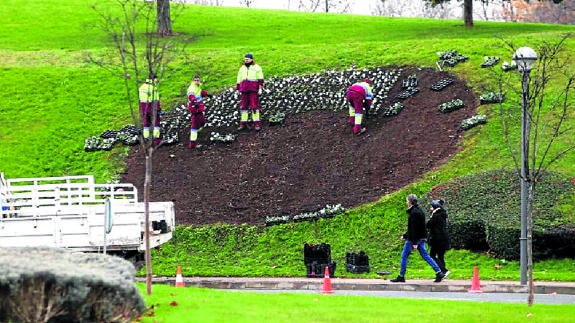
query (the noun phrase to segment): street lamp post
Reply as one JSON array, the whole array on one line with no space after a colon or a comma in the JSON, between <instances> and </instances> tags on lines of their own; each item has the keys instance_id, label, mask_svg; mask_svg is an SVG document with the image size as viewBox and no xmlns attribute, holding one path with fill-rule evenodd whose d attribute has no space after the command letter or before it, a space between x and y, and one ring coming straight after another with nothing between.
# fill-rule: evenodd
<instances>
[{"instance_id":1,"label":"street lamp post","mask_svg":"<svg viewBox=\"0 0 575 323\"><path fill-rule=\"evenodd\" d=\"M523 285L527 284L527 225L528 207L527 208L528 197L529 164L528 163L530 130L529 93L529 75L532 69L533 64L537 58L536 52L531 47L522 47L516 50L512 59L515 62L522 77L522 106L521 143L521 178L520 186L521 190L520 195L521 202L520 213L521 226L520 247L520 272L521 270L520 283Z\"/></svg>"}]
</instances>

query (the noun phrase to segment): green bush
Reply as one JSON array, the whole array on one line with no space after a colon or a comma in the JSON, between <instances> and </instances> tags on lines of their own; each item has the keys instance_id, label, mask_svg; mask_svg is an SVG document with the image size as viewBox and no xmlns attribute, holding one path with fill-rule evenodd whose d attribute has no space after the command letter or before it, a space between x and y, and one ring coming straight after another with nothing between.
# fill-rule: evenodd
<instances>
[{"instance_id":1,"label":"green bush","mask_svg":"<svg viewBox=\"0 0 575 323\"><path fill-rule=\"evenodd\" d=\"M460 99L457 98L443 103L438 106L438 110L443 113L448 113L462 108L465 106L464 102Z\"/></svg>"},{"instance_id":2,"label":"green bush","mask_svg":"<svg viewBox=\"0 0 575 323\"><path fill-rule=\"evenodd\" d=\"M489 246L489 250L500 258L504 259L515 260L519 259L520 255L519 243L518 243L520 236L520 227L514 226L505 226L500 223L495 222L495 223L486 225L488 234L487 241Z\"/></svg>"},{"instance_id":3,"label":"green bush","mask_svg":"<svg viewBox=\"0 0 575 323\"><path fill-rule=\"evenodd\" d=\"M515 260L519 258L518 242L520 235L520 195L519 178L515 170L500 169L482 172L458 178L436 186L424 196L423 203L439 198L445 199L449 216L452 248L478 251L488 251L500 257L510 260ZM575 231L567 218L554 207L574 194L575 184L571 179L556 173L546 173L537 184L533 210L534 229L533 238L533 246L534 254L543 259L551 257L574 257L575 239L568 234Z\"/></svg>"},{"instance_id":4,"label":"green bush","mask_svg":"<svg viewBox=\"0 0 575 323\"><path fill-rule=\"evenodd\" d=\"M538 231L534 236L535 246L537 246L537 256L542 259L554 257L560 258L567 257L572 258L575 253L575 225L560 225L547 230Z\"/></svg>"},{"instance_id":5,"label":"green bush","mask_svg":"<svg viewBox=\"0 0 575 323\"><path fill-rule=\"evenodd\" d=\"M476 115L469 118L467 118L461 121L460 126L463 130L468 130L480 124L484 124L487 122L486 117L486 115Z\"/></svg>"},{"instance_id":6,"label":"green bush","mask_svg":"<svg viewBox=\"0 0 575 323\"><path fill-rule=\"evenodd\" d=\"M135 270L132 264L118 257L99 254L87 254L60 249L43 247L44 248L0 248L0 322L129 322L145 311L145 303L135 285Z\"/></svg>"},{"instance_id":7,"label":"green bush","mask_svg":"<svg viewBox=\"0 0 575 323\"><path fill-rule=\"evenodd\" d=\"M465 249L473 251L486 251L488 248L485 224L481 219L473 220L475 219L470 219L467 221L450 221L449 228L452 249Z\"/></svg>"}]
</instances>

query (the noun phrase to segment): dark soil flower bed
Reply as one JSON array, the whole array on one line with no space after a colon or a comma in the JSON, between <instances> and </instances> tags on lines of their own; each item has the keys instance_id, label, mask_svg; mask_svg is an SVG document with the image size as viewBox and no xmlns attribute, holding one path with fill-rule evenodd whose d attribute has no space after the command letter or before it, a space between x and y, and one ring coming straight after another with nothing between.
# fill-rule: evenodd
<instances>
[{"instance_id":1,"label":"dark soil flower bed","mask_svg":"<svg viewBox=\"0 0 575 323\"><path fill-rule=\"evenodd\" d=\"M477 99L466 83L445 72L437 72L433 69L403 68L388 91L376 85L377 100L373 105L383 112L370 117L366 122L367 132L360 136L354 136L348 122L347 107L342 100L342 90L351 83L349 78L335 81L321 75L296 82L294 86L319 86L323 81L322 94L326 103L321 107L320 101L315 101L313 109L286 114L283 126L270 127L265 117L262 131L236 131L237 120L225 121L214 100L206 103L206 115L211 117L210 124L199 136L200 149L190 150L185 140L173 145L160 147L154 155L151 197L153 201L173 200L175 204L177 224L247 223L264 225L267 217L294 216L308 212L316 212L328 205L341 205L347 209L376 200L416 180L426 172L442 164L460 149L459 141L464 131L460 124L462 120L476 115ZM126 161L125 173L121 174L121 181L134 183L142 195L144 178L145 160L139 146L133 146ZM404 90L401 81L416 73L420 93L400 101L404 108L395 116L384 116L383 111L397 102L396 95ZM291 108L282 101L272 101L274 88L267 84L268 91L264 114L271 116L278 110ZM439 113L437 106L454 98L461 98L467 106L450 113ZM237 139L226 144L210 141L210 132L235 135ZM453 80L448 89L434 92L431 87L434 82L446 78ZM378 70L349 72L350 77L359 79L365 75L385 74L386 68ZM189 138L189 123L182 122L179 138ZM230 105L237 106L237 101L230 101ZM287 80L275 84L290 84ZM293 108L305 109L303 104Z\"/></svg>"}]
</instances>

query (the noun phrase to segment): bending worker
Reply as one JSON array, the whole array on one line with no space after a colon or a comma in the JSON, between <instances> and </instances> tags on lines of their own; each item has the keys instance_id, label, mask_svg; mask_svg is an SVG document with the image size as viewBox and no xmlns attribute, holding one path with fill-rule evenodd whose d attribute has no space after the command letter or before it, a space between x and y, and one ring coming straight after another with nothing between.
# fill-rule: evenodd
<instances>
[{"instance_id":1,"label":"bending worker","mask_svg":"<svg viewBox=\"0 0 575 323\"><path fill-rule=\"evenodd\" d=\"M353 125L353 134L359 135L365 132L367 128L362 128L362 124L364 112L367 113L372 104L373 96L371 85L371 81L366 77L362 82L356 83L349 87L346 92L346 99L349 104L349 123Z\"/></svg>"}]
</instances>

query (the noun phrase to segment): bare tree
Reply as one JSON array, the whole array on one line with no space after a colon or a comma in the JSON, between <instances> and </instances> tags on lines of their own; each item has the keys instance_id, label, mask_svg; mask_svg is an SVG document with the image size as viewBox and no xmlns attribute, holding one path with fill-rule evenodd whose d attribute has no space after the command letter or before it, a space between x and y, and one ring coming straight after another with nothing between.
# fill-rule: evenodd
<instances>
[{"instance_id":1,"label":"bare tree","mask_svg":"<svg viewBox=\"0 0 575 323\"><path fill-rule=\"evenodd\" d=\"M341 13L347 13L351 12L351 4L349 0L307 0L309 1L302 0L298 0L297 10L307 12L315 12L322 11L328 13L328 12Z\"/></svg>"},{"instance_id":2,"label":"bare tree","mask_svg":"<svg viewBox=\"0 0 575 323\"><path fill-rule=\"evenodd\" d=\"M575 2L571 1L564 1L555 3L554 1L539 1L517 0L507 0L509 5L502 9L502 14L508 21L513 21L538 22L568 24L575 24Z\"/></svg>"},{"instance_id":3,"label":"bare tree","mask_svg":"<svg viewBox=\"0 0 575 323\"><path fill-rule=\"evenodd\" d=\"M474 0L456 0L459 2L463 2L463 17L464 23L466 27L474 27L473 16L473 4ZM563 2L563 0L521 0L527 3L534 1L545 2L551 3L558 4ZM451 2L451 0L422 0L428 2L435 6L440 4L445 3ZM486 5L496 0L479 0L482 4ZM501 0L504 1L514 1L512 0Z\"/></svg>"},{"instance_id":4,"label":"bare tree","mask_svg":"<svg viewBox=\"0 0 575 323\"><path fill-rule=\"evenodd\" d=\"M255 0L241 0L239 1L240 5L247 7L245 8L250 8L254 1Z\"/></svg>"},{"instance_id":5,"label":"bare tree","mask_svg":"<svg viewBox=\"0 0 575 323\"><path fill-rule=\"evenodd\" d=\"M114 75L123 78L126 94L126 100L134 124L141 128L142 122L139 108L136 104L140 85L149 73L157 74L158 80L157 86L158 92L163 77L169 64L176 56L178 51L169 40L156 34L157 22L157 8L152 1L143 2L138 0L116 0L116 4L120 10L118 15L109 10L109 5L101 7L93 6L94 10L100 15L101 28L110 35L114 51L98 57L91 55L88 59L99 66L107 69ZM150 191L152 179L152 157L157 148L155 134L151 131L149 140L144 140L142 133L139 134L139 142L145 158L144 202L145 222L145 254L147 293L151 295L152 271L150 248L150 234L149 211ZM158 102L154 101L151 111L156 111ZM152 125L156 120L156 114L152 113Z\"/></svg>"},{"instance_id":6,"label":"bare tree","mask_svg":"<svg viewBox=\"0 0 575 323\"><path fill-rule=\"evenodd\" d=\"M445 5L442 3L434 5L428 2L416 1L411 1L408 5L405 0L379 0L372 12L372 15L394 17L416 17L437 18L442 19L450 17L452 15L450 7Z\"/></svg>"},{"instance_id":7,"label":"bare tree","mask_svg":"<svg viewBox=\"0 0 575 323\"><path fill-rule=\"evenodd\" d=\"M196 5L213 6L222 6L223 4L223 0L196 0L190 1L192 0L186 0L187 3L196 4Z\"/></svg>"},{"instance_id":8,"label":"bare tree","mask_svg":"<svg viewBox=\"0 0 575 323\"><path fill-rule=\"evenodd\" d=\"M313 0L307 1L303 0L299 0L298 3L297 7L298 11L311 12L315 12L319 9L321 4L321 0Z\"/></svg>"},{"instance_id":9,"label":"bare tree","mask_svg":"<svg viewBox=\"0 0 575 323\"><path fill-rule=\"evenodd\" d=\"M500 109L505 137L520 179L527 182L526 214L527 218L527 252L528 306L533 305L533 266L532 247L533 225L533 204L537 184L553 164L570 152L575 149L575 144L570 144L554 147L558 140L567 136L571 138L574 134L574 129L567 127L565 123L570 111L575 106L573 92L575 88L575 73L566 66L565 45L566 41L572 37L569 33L556 43L544 43L538 50L538 62L533 76L527 72L521 72L522 81L518 82L516 73L510 74L505 82L502 75L499 83L501 92L504 88L512 89L515 94L515 98L521 97L521 103L517 102L500 103ZM511 132L512 125L516 124L520 114L527 125L522 130L522 151L517 150ZM549 86L553 83L562 89L558 94L550 91ZM511 44L507 45L515 52L515 47ZM521 90L517 87L521 83Z\"/></svg>"}]
</instances>

